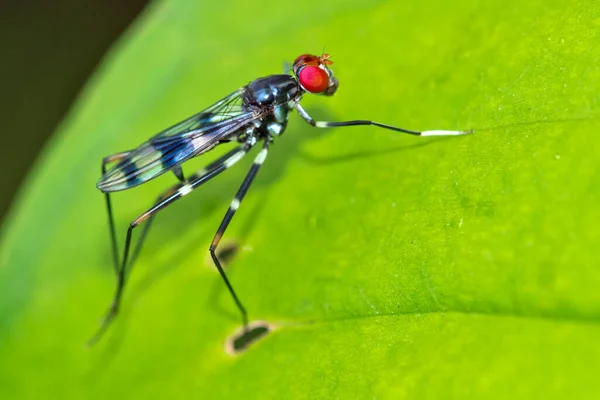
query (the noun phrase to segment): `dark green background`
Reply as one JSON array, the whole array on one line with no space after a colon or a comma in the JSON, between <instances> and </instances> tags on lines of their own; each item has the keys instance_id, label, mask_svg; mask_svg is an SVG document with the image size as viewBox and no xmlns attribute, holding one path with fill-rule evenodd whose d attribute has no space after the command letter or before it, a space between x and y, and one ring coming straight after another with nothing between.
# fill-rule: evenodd
<instances>
[{"instance_id":1,"label":"dark green background","mask_svg":"<svg viewBox=\"0 0 600 400\"><path fill-rule=\"evenodd\" d=\"M25 0L5 0L0 3L0 80L2 88L0 95L0 115L2 138L0 149L0 169L2 176L0 180L0 222L25 175L43 145L49 137L102 56L134 17L141 11L147 0L89 0L85 1L69 0Z\"/></svg>"}]
</instances>

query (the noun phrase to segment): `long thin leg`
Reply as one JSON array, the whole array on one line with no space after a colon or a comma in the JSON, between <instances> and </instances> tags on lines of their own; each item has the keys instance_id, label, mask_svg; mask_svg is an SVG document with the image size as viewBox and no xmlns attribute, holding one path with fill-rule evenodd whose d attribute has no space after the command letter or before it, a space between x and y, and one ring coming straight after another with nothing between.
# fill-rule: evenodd
<instances>
[{"instance_id":1,"label":"long thin leg","mask_svg":"<svg viewBox=\"0 0 600 400\"><path fill-rule=\"evenodd\" d=\"M235 148L213 162L191 175L185 180L174 185L159 196L155 202L155 206L160 203L187 184L187 182L193 182L213 169L218 167L240 151L240 148ZM156 214L152 214L147 220L143 227L129 261L128 269L127 273L129 273L141 251L144 242Z\"/></svg>"},{"instance_id":2,"label":"long thin leg","mask_svg":"<svg viewBox=\"0 0 600 400\"><path fill-rule=\"evenodd\" d=\"M311 125L318 128L323 128L347 126L368 125L372 125L386 129L418 136L443 136L464 135L472 133L472 131L456 131L440 130L414 131L405 129L368 120L357 120L337 122L316 121L297 103L295 107L300 116Z\"/></svg>"},{"instance_id":3,"label":"long thin leg","mask_svg":"<svg viewBox=\"0 0 600 400\"><path fill-rule=\"evenodd\" d=\"M257 174L258 171L265 160L268 152L270 142L268 137L264 142L264 147L258 154L255 159L252 166L237 192L217 231L209 248L212 259L228 289L238 308L241 314L244 328L247 331L248 323L247 311L236 294L225 273L215 253L218 245L229 224Z\"/></svg>"},{"instance_id":4,"label":"long thin leg","mask_svg":"<svg viewBox=\"0 0 600 400\"><path fill-rule=\"evenodd\" d=\"M119 266L119 255L118 246L116 238L116 234L110 194L110 193L106 191L105 196L108 219L109 227L109 231L113 256L113 262L115 273L118 274ZM126 151L105 157L102 161L102 168L101 166L102 175L105 175L106 171L106 166L111 163L119 161L127 157L130 153L130 151Z\"/></svg>"},{"instance_id":5,"label":"long thin leg","mask_svg":"<svg viewBox=\"0 0 600 400\"><path fill-rule=\"evenodd\" d=\"M123 257L118 273L117 287L112 304L102 324L97 332L89 341L87 345L92 345L99 340L118 313L122 296L126 282L125 275L133 230L135 228L158 212L182 197L188 194L202 184L208 181L236 163L251 149L252 145L248 144L230 153L230 156L217 166L204 174L197 176L195 180L191 180L185 184L181 185L176 191L172 193L163 200L157 203L130 223L126 236Z\"/></svg>"}]
</instances>

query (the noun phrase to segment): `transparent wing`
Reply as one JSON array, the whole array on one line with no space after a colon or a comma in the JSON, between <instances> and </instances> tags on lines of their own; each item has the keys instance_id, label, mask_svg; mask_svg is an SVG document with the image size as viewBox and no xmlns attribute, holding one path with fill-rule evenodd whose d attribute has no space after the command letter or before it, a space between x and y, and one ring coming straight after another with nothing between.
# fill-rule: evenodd
<instances>
[{"instance_id":1,"label":"transparent wing","mask_svg":"<svg viewBox=\"0 0 600 400\"><path fill-rule=\"evenodd\" d=\"M231 94L204 110L168 128L154 136L149 142L164 139L171 137L180 137L188 135L196 135L198 130L204 127L236 117L243 113L242 106L242 99L243 91L239 90Z\"/></svg>"},{"instance_id":2,"label":"transparent wing","mask_svg":"<svg viewBox=\"0 0 600 400\"><path fill-rule=\"evenodd\" d=\"M97 183L97 187L104 192L124 190L138 185L152 179L194 157L211 149L228 136L261 116L242 109L242 91L236 91L203 111L194 115L159 133L135 149L124 159L111 168Z\"/></svg>"}]
</instances>

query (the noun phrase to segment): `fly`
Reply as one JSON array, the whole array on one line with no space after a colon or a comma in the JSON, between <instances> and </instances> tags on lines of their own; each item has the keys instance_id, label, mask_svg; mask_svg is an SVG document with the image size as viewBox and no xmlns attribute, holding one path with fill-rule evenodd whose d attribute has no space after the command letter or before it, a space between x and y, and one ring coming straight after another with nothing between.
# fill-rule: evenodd
<instances>
[{"instance_id":1,"label":"fly","mask_svg":"<svg viewBox=\"0 0 600 400\"><path fill-rule=\"evenodd\" d=\"M113 260L117 281L117 285L112 304L102 324L90 343L94 343L101 337L118 313L126 281L126 267L132 264L137 256L152 219L158 212L231 167L244 157L254 147L262 141L262 148L257 154L251 167L231 203L209 247L211 257L239 311L244 329L248 327L247 311L238 297L215 253L222 237L268 154L270 145L274 139L285 131L290 111L295 110L308 123L314 127L323 128L368 125L417 136L440 136L465 135L472 131L453 131L443 130L413 131L368 120L355 120L338 122L316 121L301 107L300 102L305 93L332 96L340 84L329 67L333 63L327 53L320 56L305 54L297 57L291 68L291 74L277 74L256 79L208 108L161 132L136 148L106 157L102 160L102 176L96 185L105 195ZM171 171L179 181L159 196L155 204L131 222L127 231L123 253L119 256L110 193L130 189ZM209 151L218 145L227 142L237 142L238 146L196 173L185 176L182 169L182 163ZM145 225L134 249L131 251L132 232L146 220ZM116 164L107 171L107 164Z\"/></svg>"}]
</instances>

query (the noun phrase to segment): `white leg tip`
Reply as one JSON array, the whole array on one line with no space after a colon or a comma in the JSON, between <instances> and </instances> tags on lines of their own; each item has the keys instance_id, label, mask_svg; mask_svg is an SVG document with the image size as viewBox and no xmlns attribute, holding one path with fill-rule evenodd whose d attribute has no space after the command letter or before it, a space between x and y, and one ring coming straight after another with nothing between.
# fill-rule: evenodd
<instances>
[{"instance_id":1,"label":"white leg tip","mask_svg":"<svg viewBox=\"0 0 600 400\"><path fill-rule=\"evenodd\" d=\"M437 130L428 130L430 131L425 131L421 132L420 136L450 136L463 135L472 134L473 130L463 131L459 131Z\"/></svg>"}]
</instances>

